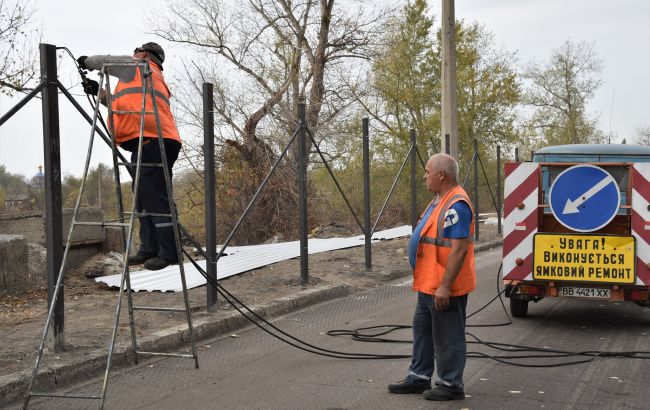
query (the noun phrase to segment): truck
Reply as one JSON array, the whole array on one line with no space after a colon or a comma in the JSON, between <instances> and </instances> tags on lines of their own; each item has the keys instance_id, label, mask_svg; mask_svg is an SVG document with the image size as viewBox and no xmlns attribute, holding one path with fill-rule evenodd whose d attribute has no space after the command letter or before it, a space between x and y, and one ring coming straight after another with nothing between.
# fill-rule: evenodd
<instances>
[{"instance_id":1,"label":"truck","mask_svg":"<svg viewBox=\"0 0 650 410\"><path fill-rule=\"evenodd\" d=\"M512 316L522 318L527 316L529 303L550 297L563 297L615 301L632 301L644 306L650 306L650 146L615 144L575 144L545 147L535 152L531 161L505 163L504 195L503 254L502 276Z\"/></svg>"}]
</instances>

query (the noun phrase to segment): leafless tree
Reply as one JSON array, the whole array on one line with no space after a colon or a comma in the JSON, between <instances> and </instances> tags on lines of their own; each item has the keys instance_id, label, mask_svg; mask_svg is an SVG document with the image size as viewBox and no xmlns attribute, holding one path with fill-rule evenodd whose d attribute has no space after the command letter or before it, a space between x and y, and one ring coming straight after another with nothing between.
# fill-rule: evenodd
<instances>
[{"instance_id":1,"label":"leafless tree","mask_svg":"<svg viewBox=\"0 0 650 410\"><path fill-rule=\"evenodd\" d=\"M37 53L34 40L38 30L32 27L32 20L35 10L32 0L0 0L0 92L10 95L17 91L23 91L36 74Z\"/></svg>"},{"instance_id":2,"label":"leafless tree","mask_svg":"<svg viewBox=\"0 0 650 410\"><path fill-rule=\"evenodd\" d=\"M345 67L367 59L370 45L377 36L383 14L379 8L368 8L366 2L356 0L337 3L333 0L250 0L239 2L220 0L168 1L167 13L152 20L153 33L168 41L191 47L197 56L184 65L185 77L193 85L177 94L186 122L200 128L201 121L200 96L202 82L212 82L215 88L215 113L217 117L218 139L225 151L229 147L239 153L238 161L251 178L246 179L256 185L292 135L297 125L297 102L304 101L306 105L306 124L314 135L324 137L325 131L353 102L337 75L346 72ZM283 168L287 183L275 185L276 192L267 198L267 206L278 212L294 207L295 197L293 178L286 178L295 167L296 153L291 151ZM261 197L261 207L266 202Z\"/></svg>"}]
</instances>

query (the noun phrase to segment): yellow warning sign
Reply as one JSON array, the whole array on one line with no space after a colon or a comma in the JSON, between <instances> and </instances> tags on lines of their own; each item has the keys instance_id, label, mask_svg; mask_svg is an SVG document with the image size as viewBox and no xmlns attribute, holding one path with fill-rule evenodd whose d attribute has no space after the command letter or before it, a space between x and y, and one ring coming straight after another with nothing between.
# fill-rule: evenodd
<instances>
[{"instance_id":1,"label":"yellow warning sign","mask_svg":"<svg viewBox=\"0 0 650 410\"><path fill-rule=\"evenodd\" d=\"M592 282L603 283L623 283L627 284L635 282L635 240L633 236L574 235L556 234L534 234L533 279L538 280Z\"/></svg>"}]
</instances>

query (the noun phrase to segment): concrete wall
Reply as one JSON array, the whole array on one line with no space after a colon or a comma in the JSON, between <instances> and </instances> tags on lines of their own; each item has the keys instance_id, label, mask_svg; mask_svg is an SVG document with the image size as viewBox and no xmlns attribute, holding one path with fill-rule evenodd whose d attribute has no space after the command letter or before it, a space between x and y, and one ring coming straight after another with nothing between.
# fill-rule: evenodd
<instances>
[{"instance_id":1,"label":"concrete wall","mask_svg":"<svg viewBox=\"0 0 650 410\"><path fill-rule=\"evenodd\" d=\"M28 250L27 243L24 236L18 235L8 235L0 234L0 293L6 292L12 294L16 294L24 291L42 283L42 279L40 275L33 275L29 272L28 265Z\"/></svg>"},{"instance_id":2,"label":"concrete wall","mask_svg":"<svg viewBox=\"0 0 650 410\"><path fill-rule=\"evenodd\" d=\"M6 214L0 215L0 234L15 235L22 235L27 243L36 243L45 244L44 227L44 221L41 211L36 211L34 212L26 212Z\"/></svg>"},{"instance_id":3,"label":"concrete wall","mask_svg":"<svg viewBox=\"0 0 650 410\"><path fill-rule=\"evenodd\" d=\"M0 293L4 290L11 293L17 293L46 284L45 274L46 270L45 231L45 219L42 211L0 215L0 235L3 239L0 243ZM105 245L106 231L99 226L76 226L71 240L72 246L68 254L66 265L66 271L73 269L87 259L103 249ZM100 222L104 220L103 212L95 208L83 208L79 210L78 221ZM63 213L63 226L62 243L65 247L74 209L65 209Z\"/></svg>"},{"instance_id":4,"label":"concrete wall","mask_svg":"<svg viewBox=\"0 0 650 410\"><path fill-rule=\"evenodd\" d=\"M39 243L45 246L45 219L42 211L28 212L0 215L0 233L4 234L23 235L28 243ZM105 238L105 232L101 227L87 226L77 226L73 232L72 245L103 243ZM104 218L103 212L99 209L95 208L82 208L79 210L78 221L91 222L101 222ZM68 233L73 213L73 209L65 209L63 212L63 230L62 241L64 245L67 240Z\"/></svg>"}]
</instances>

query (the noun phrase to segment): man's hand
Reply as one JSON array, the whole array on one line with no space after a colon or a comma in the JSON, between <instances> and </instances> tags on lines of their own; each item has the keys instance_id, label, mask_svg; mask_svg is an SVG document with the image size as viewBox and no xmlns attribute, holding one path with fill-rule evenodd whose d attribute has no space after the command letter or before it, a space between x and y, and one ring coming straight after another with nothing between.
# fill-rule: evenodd
<instances>
[{"instance_id":1,"label":"man's hand","mask_svg":"<svg viewBox=\"0 0 650 410\"><path fill-rule=\"evenodd\" d=\"M96 81L90 79L86 79L83 84L84 91L86 94L93 95L98 95L99 91L99 83Z\"/></svg>"},{"instance_id":2,"label":"man's hand","mask_svg":"<svg viewBox=\"0 0 650 410\"><path fill-rule=\"evenodd\" d=\"M88 69L85 63L85 62L88 57L89 56L80 56L77 60L79 67L84 70Z\"/></svg>"},{"instance_id":3,"label":"man's hand","mask_svg":"<svg viewBox=\"0 0 650 410\"><path fill-rule=\"evenodd\" d=\"M441 284L436 290L434 297L434 303L435 303L434 307L436 311L443 311L447 309L449 305L449 301L451 294L451 290L447 287Z\"/></svg>"}]
</instances>

